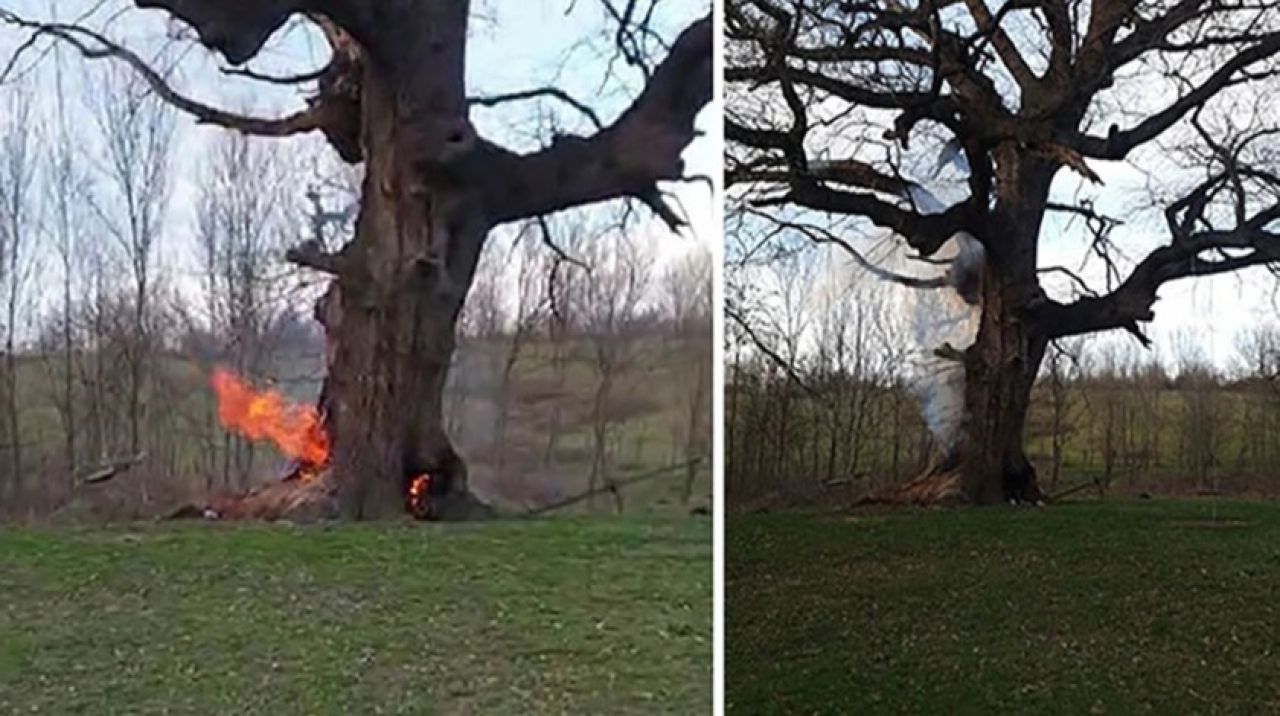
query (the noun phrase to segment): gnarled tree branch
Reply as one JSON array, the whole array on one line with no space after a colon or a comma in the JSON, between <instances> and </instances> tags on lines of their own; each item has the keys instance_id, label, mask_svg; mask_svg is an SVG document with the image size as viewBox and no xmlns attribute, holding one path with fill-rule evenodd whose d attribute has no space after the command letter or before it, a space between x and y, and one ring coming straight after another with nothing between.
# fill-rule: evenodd
<instances>
[{"instance_id":1,"label":"gnarled tree branch","mask_svg":"<svg viewBox=\"0 0 1280 716\"><path fill-rule=\"evenodd\" d=\"M680 34L665 60L654 70L644 91L616 121L591 137L561 136L548 149L521 156L491 144L482 144L464 168L480 187L486 213L494 224L520 220L607 199L629 197L647 202L673 229L679 225L678 215L661 201L657 183L683 178L682 151L695 138L694 118L712 97L712 24L709 16L693 23Z\"/></svg>"},{"instance_id":2,"label":"gnarled tree branch","mask_svg":"<svg viewBox=\"0 0 1280 716\"><path fill-rule=\"evenodd\" d=\"M118 44L99 33L76 25L30 21L8 11L0 11L0 21L32 31L34 35L46 35L71 45L85 57L91 59L114 59L122 61L131 67L161 100L193 116L198 122L215 125L252 135L279 137L304 133L323 128L328 120L327 106L319 102L303 110L281 118L259 118L226 111L193 99L175 90L163 76L133 51Z\"/></svg>"}]
</instances>

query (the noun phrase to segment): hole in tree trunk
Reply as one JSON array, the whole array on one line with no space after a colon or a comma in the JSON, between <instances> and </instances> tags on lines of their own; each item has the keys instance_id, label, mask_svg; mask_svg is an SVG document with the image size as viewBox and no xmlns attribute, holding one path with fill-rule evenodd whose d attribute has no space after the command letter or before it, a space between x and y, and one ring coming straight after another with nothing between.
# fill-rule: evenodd
<instances>
[{"instance_id":1,"label":"hole in tree trunk","mask_svg":"<svg viewBox=\"0 0 1280 716\"><path fill-rule=\"evenodd\" d=\"M432 503L430 494L432 478L430 473L407 477L405 481L406 509L413 518L419 520L432 520Z\"/></svg>"},{"instance_id":2,"label":"hole in tree trunk","mask_svg":"<svg viewBox=\"0 0 1280 716\"><path fill-rule=\"evenodd\" d=\"M425 521L440 519L439 507L441 499L450 492L452 480L445 471L425 471L406 474L402 480L402 489L404 493L406 512L416 520Z\"/></svg>"}]
</instances>

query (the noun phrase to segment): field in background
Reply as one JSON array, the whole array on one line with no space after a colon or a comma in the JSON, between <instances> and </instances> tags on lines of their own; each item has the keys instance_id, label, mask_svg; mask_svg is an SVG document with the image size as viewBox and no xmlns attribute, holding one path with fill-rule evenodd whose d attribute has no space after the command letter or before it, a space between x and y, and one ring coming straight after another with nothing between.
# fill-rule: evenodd
<instances>
[{"instance_id":1,"label":"field in background","mask_svg":"<svg viewBox=\"0 0 1280 716\"><path fill-rule=\"evenodd\" d=\"M82 404L76 474L68 474L63 426L57 404L59 368L56 358L26 357L19 365L23 483L35 512L74 520L146 516L214 490L234 490L279 477L286 463L273 449L230 438L217 422L208 375L214 363L194 357L191 350L168 353L157 362L146 398L146 456L142 463L102 486L73 484L73 480L109 461L127 456L121 414L104 415L103 446L87 439L95 416ZM595 392L598 386L591 342L584 338L568 343L562 383L551 366L551 344L533 339L523 346L504 387L503 377L509 345L502 336L487 340L463 339L457 354L445 408L446 422L479 493L513 512L569 498L586 490L593 458ZM637 338L625 367L617 374L602 412L609 422L607 446L610 477L623 480L685 461L689 455L703 460L692 473L682 468L622 489L623 511L680 512L710 505L710 347L700 339L671 337L657 331ZM275 380L258 380L259 385L273 384L297 401L313 402L322 372L318 349L279 352L260 373ZM565 512L616 511L612 495L568 507ZM699 361L706 364L697 420L691 421ZM11 453L0 451L0 472L8 472ZM122 401L107 394L98 401L118 409ZM81 356L85 374L92 370L90 356ZM504 410L507 417L504 439L498 429Z\"/></svg>"},{"instance_id":2,"label":"field in background","mask_svg":"<svg viewBox=\"0 0 1280 716\"><path fill-rule=\"evenodd\" d=\"M0 712L7 713L478 713L690 713L707 711L711 697L711 522L701 518L628 518L509 521L467 525L347 525L328 527L178 525L52 530L0 530Z\"/></svg>"},{"instance_id":3,"label":"field in background","mask_svg":"<svg viewBox=\"0 0 1280 716\"><path fill-rule=\"evenodd\" d=\"M514 509L555 502L587 491L594 440L594 392L599 383L591 359L591 346L583 342L573 346L563 385L558 384L551 367L551 346L541 343L529 346L514 375L508 428L501 442L495 427L500 409L501 381L500 346L476 344L463 350L453 394L455 403L446 406L446 421L457 440L479 490ZM622 489L624 509L685 511L694 506L709 508L711 501L711 345L652 336L644 338L619 378L603 411L610 423L608 446L612 475L623 481L695 458L701 461L692 475L683 468ZM692 409L697 411L692 455L686 452ZM599 509L611 508L614 497L605 494L597 499ZM706 382L695 387L700 369ZM588 509L585 502L568 511ZM550 452L552 433L558 433Z\"/></svg>"},{"instance_id":4,"label":"field in background","mask_svg":"<svg viewBox=\"0 0 1280 716\"><path fill-rule=\"evenodd\" d=\"M726 690L730 714L1015 713L1260 713L1280 709L1279 658L1275 637L1280 629L1280 505L1211 500L1079 502L1046 508L997 508L978 510L861 510L845 513L788 512L729 517L726 527Z\"/></svg>"},{"instance_id":5,"label":"field in background","mask_svg":"<svg viewBox=\"0 0 1280 716\"><path fill-rule=\"evenodd\" d=\"M1088 483L1088 494L1193 495L1204 491L1253 497L1277 497L1280 489L1273 467L1280 463L1280 387L1273 383L1205 378L1095 376L1064 381L1057 391L1048 377L1036 386L1026 429L1028 456L1036 467L1042 489L1053 495ZM776 374L766 381L752 375L726 389L727 500L731 508L743 512L767 507L851 504L872 491L916 478L939 451L920 416L920 401L903 385L847 382L833 378L816 397Z\"/></svg>"}]
</instances>

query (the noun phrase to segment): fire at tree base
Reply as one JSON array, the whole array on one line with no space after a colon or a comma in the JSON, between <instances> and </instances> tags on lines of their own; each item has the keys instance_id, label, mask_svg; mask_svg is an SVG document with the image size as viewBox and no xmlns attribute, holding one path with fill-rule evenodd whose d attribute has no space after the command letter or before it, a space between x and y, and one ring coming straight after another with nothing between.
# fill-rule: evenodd
<instances>
[{"instance_id":1,"label":"fire at tree base","mask_svg":"<svg viewBox=\"0 0 1280 716\"><path fill-rule=\"evenodd\" d=\"M339 487L327 471L303 477L297 472L282 480L264 485L244 493L213 496L207 501L183 505L167 515L168 519L245 520L307 522L335 520L342 517L338 497ZM492 519L501 516L494 508L473 495L462 493L431 494L429 476L420 476L410 481L405 500L405 515L416 520L433 521L463 521Z\"/></svg>"},{"instance_id":2,"label":"fire at tree base","mask_svg":"<svg viewBox=\"0 0 1280 716\"><path fill-rule=\"evenodd\" d=\"M293 461L282 479L242 493L210 496L207 500L186 504L168 513L170 519L319 521L344 518L340 494L343 487L330 469L331 446L319 411L312 406L292 403L276 390L256 390L247 381L220 367L213 372L210 383L217 397L219 419L228 430L248 440L269 442ZM453 489L447 474L420 474L405 477L401 485L403 514L417 520L454 521L487 519L498 516L495 509L470 493Z\"/></svg>"}]
</instances>

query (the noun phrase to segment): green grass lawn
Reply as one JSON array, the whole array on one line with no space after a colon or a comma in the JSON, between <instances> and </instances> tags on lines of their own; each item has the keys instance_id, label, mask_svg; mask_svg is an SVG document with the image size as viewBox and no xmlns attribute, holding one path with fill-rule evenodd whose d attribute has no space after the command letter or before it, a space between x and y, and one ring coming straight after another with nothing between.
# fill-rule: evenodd
<instances>
[{"instance_id":1,"label":"green grass lawn","mask_svg":"<svg viewBox=\"0 0 1280 716\"><path fill-rule=\"evenodd\" d=\"M706 519L570 519L459 525L371 525L305 526L173 524L66 530L0 530L0 713L94 714L603 713L708 713L711 696L711 525Z\"/></svg>"},{"instance_id":2,"label":"green grass lawn","mask_svg":"<svg viewBox=\"0 0 1280 716\"><path fill-rule=\"evenodd\" d=\"M845 515L788 513L729 517L726 536L726 682L728 711L734 714L1027 713L1276 713L1280 705L1280 505L1213 501L1137 501L1065 504L1048 508L999 508L952 511L895 510L857 512Z\"/></svg>"}]
</instances>

